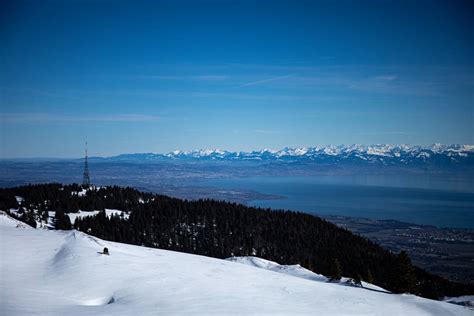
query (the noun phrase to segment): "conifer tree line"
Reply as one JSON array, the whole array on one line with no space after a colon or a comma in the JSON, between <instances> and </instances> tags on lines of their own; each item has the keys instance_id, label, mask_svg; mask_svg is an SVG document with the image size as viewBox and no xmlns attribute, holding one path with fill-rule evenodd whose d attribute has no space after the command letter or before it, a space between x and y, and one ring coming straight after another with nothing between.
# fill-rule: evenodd
<instances>
[{"instance_id":1,"label":"conifer tree line","mask_svg":"<svg viewBox=\"0 0 474 316\"><path fill-rule=\"evenodd\" d=\"M255 256L285 264L298 264L317 273L324 274L334 281L344 276L351 277L356 284L364 280L396 293L412 293L431 298L474 294L474 285L452 282L427 272L413 265L405 252L394 254L365 238L357 236L346 230L313 215L296 212L249 207L241 204L211 200L188 201L155 194L140 192L131 188L111 187L89 188L84 195L79 194L84 188L80 185L42 184L23 186L14 188L0 189L0 209L33 226L48 220L49 212L55 212L54 225L56 229L76 229L100 238L112 241L184 252L219 258L227 258L233 256ZM72 224L67 214L80 211L100 210L97 215L78 218ZM129 215L128 219L120 215L106 216L105 208L120 210ZM20 204L17 197L24 198ZM18 211L9 212L11 208Z\"/></svg>"}]
</instances>

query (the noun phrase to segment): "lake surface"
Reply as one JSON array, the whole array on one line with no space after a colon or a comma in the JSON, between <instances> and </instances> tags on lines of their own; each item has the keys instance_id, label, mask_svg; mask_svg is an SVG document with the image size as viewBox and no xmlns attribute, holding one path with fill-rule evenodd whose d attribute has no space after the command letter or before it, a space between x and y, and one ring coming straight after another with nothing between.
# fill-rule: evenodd
<instances>
[{"instance_id":1,"label":"lake surface","mask_svg":"<svg viewBox=\"0 0 474 316\"><path fill-rule=\"evenodd\" d=\"M287 209L322 215L341 215L353 217L363 217L375 219L393 219L406 222L443 227L474 228L474 183L472 179L466 178L458 178L423 176L324 176L322 177L266 177L219 179L206 180L201 184L227 189L239 189L252 190L265 194L282 196L282 199L249 201L248 205L281 209Z\"/></svg>"}]
</instances>

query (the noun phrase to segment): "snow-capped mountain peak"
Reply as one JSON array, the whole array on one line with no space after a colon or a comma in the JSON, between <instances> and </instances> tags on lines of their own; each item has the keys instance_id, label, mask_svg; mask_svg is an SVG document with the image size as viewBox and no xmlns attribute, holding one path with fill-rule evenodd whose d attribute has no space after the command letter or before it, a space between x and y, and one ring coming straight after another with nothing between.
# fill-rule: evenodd
<instances>
[{"instance_id":1,"label":"snow-capped mountain peak","mask_svg":"<svg viewBox=\"0 0 474 316\"><path fill-rule=\"evenodd\" d=\"M474 145L460 144L445 145L441 144L436 144L425 146L401 144L383 144L369 145L354 144L350 145L336 145L305 147L286 147L280 150L268 149L235 152L219 149L203 149L187 151L177 150L164 154L127 154L106 158L116 160L142 160L147 161L169 159L182 159L228 161L256 161L260 162L271 161L310 161L328 163L353 162L357 163L364 162L391 164L427 163L431 161L438 163L458 163L464 161L474 162Z\"/></svg>"}]
</instances>

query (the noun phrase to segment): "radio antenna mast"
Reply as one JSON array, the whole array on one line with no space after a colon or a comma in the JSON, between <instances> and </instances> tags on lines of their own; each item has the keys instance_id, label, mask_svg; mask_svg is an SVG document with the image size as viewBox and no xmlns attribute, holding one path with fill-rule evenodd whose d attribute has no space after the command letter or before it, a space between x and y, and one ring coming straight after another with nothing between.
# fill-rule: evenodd
<instances>
[{"instance_id":1,"label":"radio antenna mast","mask_svg":"<svg viewBox=\"0 0 474 316\"><path fill-rule=\"evenodd\" d=\"M83 175L83 183L81 183L85 186L90 186L90 180L88 164L88 154L87 147L87 143L86 141L85 154L84 170Z\"/></svg>"}]
</instances>

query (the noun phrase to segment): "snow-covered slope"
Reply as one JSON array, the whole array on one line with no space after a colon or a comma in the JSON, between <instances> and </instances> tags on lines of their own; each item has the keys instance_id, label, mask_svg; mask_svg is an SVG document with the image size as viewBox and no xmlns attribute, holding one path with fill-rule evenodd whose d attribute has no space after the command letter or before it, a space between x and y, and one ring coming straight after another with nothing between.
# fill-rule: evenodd
<instances>
[{"instance_id":1,"label":"snow-covered slope","mask_svg":"<svg viewBox=\"0 0 474 316\"><path fill-rule=\"evenodd\" d=\"M226 259L227 261L236 262L259 268L276 272L294 276L310 280L319 281L323 281L327 282L328 278L322 275L314 273L311 271L304 268L299 265L281 265L275 262L256 257L250 256L245 257L233 257Z\"/></svg>"},{"instance_id":2,"label":"snow-covered slope","mask_svg":"<svg viewBox=\"0 0 474 316\"><path fill-rule=\"evenodd\" d=\"M307 278L309 270L303 275L295 275L295 269L289 269L288 273L280 269L276 272L261 268L262 262L256 259L237 259L233 262L205 257L104 241L76 231L51 231L40 229L22 229L4 214L0 214L0 315L115 315L220 314L278 314L339 315L343 314L398 315L473 315L472 311L464 307L438 301L429 300L410 295L397 295L326 282L322 277ZM238 262L250 261L261 267L245 265ZM104 247L108 247L110 256L100 254ZM275 267L276 263L266 262L266 267Z\"/></svg>"},{"instance_id":3,"label":"snow-covered slope","mask_svg":"<svg viewBox=\"0 0 474 316\"><path fill-rule=\"evenodd\" d=\"M310 280L324 282L328 282L329 280L325 275L317 274L303 267L298 264L294 265L281 265L275 262L268 260L256 257L250 256L244 257L233 257L226 259L227 261L236 262L252 266L259 268L264 269L297 277ZM349 286L360 286L365 289L369 289L386 293L389 293L389 291L375 285L362 281L360 285L356 285L352 279L343 277L339 282L339 284Z\"/></svg>"},{"instance_id":4,"label":"snow-covered slope","mask_svg":"<svg viewBox=\"0 0 474 316\"><path fill-rule=\"evenodd\" d=\"M451 297L445 297L443 300L443 301L451 303L469 307L472 309L474 309L474 295L465 295L467 296Z\"/></svg>"}]
</instances>

